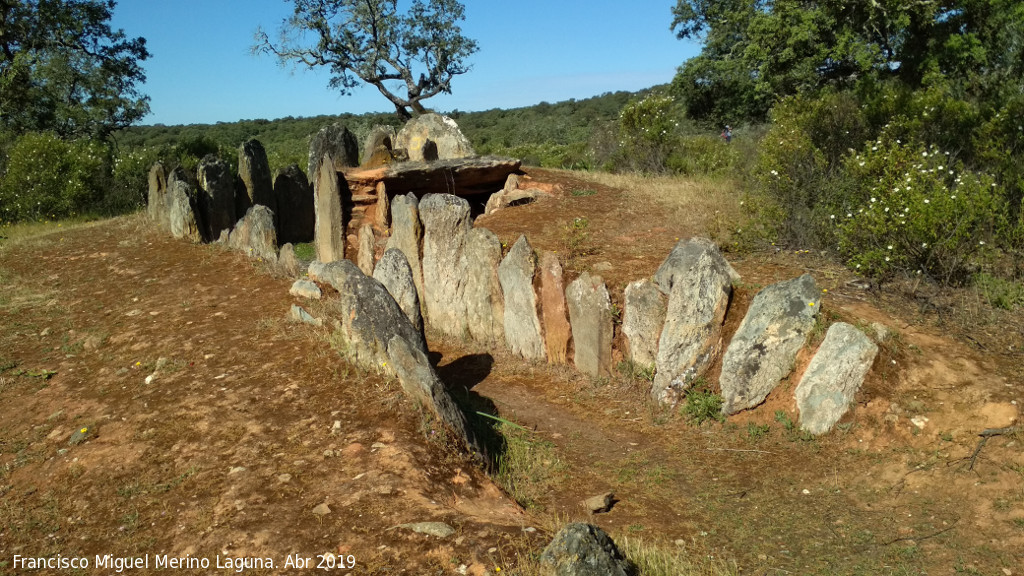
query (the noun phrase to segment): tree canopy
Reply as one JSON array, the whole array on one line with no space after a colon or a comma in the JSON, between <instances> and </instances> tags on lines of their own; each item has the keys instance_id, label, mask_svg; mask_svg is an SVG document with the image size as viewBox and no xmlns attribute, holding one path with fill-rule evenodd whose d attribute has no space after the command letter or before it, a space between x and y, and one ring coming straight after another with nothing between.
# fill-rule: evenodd
<instances>
[{"instance_id":1,"label":"tree canopy","mask_svg":"<svg viewBox=\"0 0 1024 576\"><path fill-rule=\"evenodd\" d=\"M135 123L149 112L149 99L138 90L146 78L140 63L149 57L144 38L128 38L122 30L113 30L109 24L115 4L114 0L0 0L0 127L16 134L32 131L51 131L62 137L87 137L106 139L114 131Z\"/></svg>"},{"instance_id":2,"label":"tree canopy","mask_svg":"<svg viewBox=\"0 0 1024 576\"><path fill-rule=\"evenodd\" d=\"M257 31L254 52L275 54L282 64L295 63L311 67L328 67L333 75L329 85L347 95L363 82L375 86L394 106L400 117L407 118L426 111L421 102L440 93L451 93L451 79L470 70L465 60L478 49L476 42L463 36L458 23L464 19L464 7L457 0L414 0L406 13L399 13L396 0L294 0L294 14L281 25L279 41L273 42L262 29Z\"/></svg>"}]
</instances>

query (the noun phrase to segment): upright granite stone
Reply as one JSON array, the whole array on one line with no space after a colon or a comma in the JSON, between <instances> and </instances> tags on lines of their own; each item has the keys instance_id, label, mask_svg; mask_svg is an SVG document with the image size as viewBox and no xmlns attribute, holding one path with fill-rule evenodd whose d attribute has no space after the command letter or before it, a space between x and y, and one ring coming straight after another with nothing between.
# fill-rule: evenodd
<instances>
[{"instance_id":1,"label":"upright granite stone","mask_svg":"<svg viewBox=\"0 0 1024 576\"><path fill-rule=\"evenodd\" d=\"M387 230L391 225L391 216L390 199L385 182L378 182L376 186L377 203L376 207L375 222L379 228Z\"/></svg>"},{"instance_id":2,"label":"upright granite stone","mask_svg":"<svg viewBox=\"0 0 1024 576\"><path fill-rule=\"evenodd\" d=\"M273 214L270 209L262 205L254 205L236 225L230 234L228 242L230 247L246 252L249 255L274 264L277 260L277 242Z\"/></svg>"},{"instance_id":3,"label":"upright granite stone","mask_svg":"<svg viewBox=\"0 0 1024 576\"><path fill-rule=\"evenodd\" d=\"M550 251L543 251L539 258L540 278L539 294L546 353L548 362L554 364L567 364L569 344L572 334L571 327L568 319L562 268L556 254Z\"/></svg>"},{"instance_id":4,"label":"upright granite stone","mask_svg":"<svg viewBox=\"0 0 1024 576\"><path fill-rule=\"evenodd\" d=\"M409 319L418 332L422 334L424 329L419 300L413 279L413 273L404 254L396 248L387 249L373 271L373 278L380 282L389 292Z\"/></svg>"},{"instance_id":5,"label":"upright granite stone","mask_svg":"<svg viewBox=\"0 0 1024 576\"><path fill-rule=\"evenodd\" d=\"M357 139L346 127L340 124L333 124L320 130L311 138L308 160L308 174L315 174L321 159L326 155L331 155L336 169L359 166L359 152Z\"/></svg>"},{"instance_id":6,"label":"upright granite stone","mask_svg":"<svg viewBox=\"0 0 1024 576\"><path fill-rule=\"evenodd\" d=\"M471 226L470 207L465 199L449 194L427 194L419 204L419 212L423 227L423 276L424 298L427 320L432 327L450 336L461 338L467 334L468 327L465 298L466 274L465 243Z\"/></svg>"},{"instance_id":7,"label":"upright granite stone","mask_svg":"<svg viewBox=\"0 0 1024 576\"><path fill-rule=\"evenodd\" d=\"M345 259L345 239L346 235L340 187L337 173L330 155L325 155L316 172L317 176L314 187L315 211L315 239L317 260L325 263Z\"/></svg>"},{"instance_id":8,"label":"upright granite stone","mask_svg":"<svg viewBox=\"0 0 1024 576\"><path fill-rule=\"evenodd\" d=\"M731 295L731 283L735 273L712 241L701 238L679 241L653 277L656 285L668 298L666 316L660 337L656 363L657 371L651 393L654 401L673 406L698 378L714 363L722 347L722 327Z\"/></svg>"},{"instance_id":9,"label":"upright granite stone","mask_svg":"<svg viewBox=\"0 0 1024 576\"><path fill-rule=\"evenodd\" d=\"M172 171L168 178L166 200L167 204L168 224L172 236L178 239L186 239L197 243L202 242L201 225L196 209L198 197L195 187L183 169L179 166Z\"/></svg>"},{"instance_id":10,"label":"upright granite stone","mask_svg":"<svg viewBox=\"0 0 1024 576\"><path fill-rule=\"evenodd\" d=\"M500 241L494 233L485 228L474 228L468 232L465 251L466 267L466 280L464 296L467 319L467 327L470 337L479 342L494 346L504 341L504 299L496 270L501 262L502 250Z\"/></svg>"},{"instance_id":11,"label":"upright granite stone","mask_svg":"<svg viewBox=\"0 0 1024 576\"><path fill-rule=\"evenodd\" d=\"M235 225L235 178L226 162L211 154L203 158L199 163L197 169L198 184L200 189L199 200L199 205L204 225L204 237L211 241L218 238L223 230L229 230Z\"/></svg>"},{"instance_id":12,"label":"upright granite stone","mask_svg":"<svg viewBox=\"0 0 1024 576\"><path fill-rule=\"evenodd\" d=\"M430 363L425 352L414 343L399 335L394 335L388 343L387 352L390 363L404 390L417 404L427 407L461 442L472 454L486 459L485 447L475 436L464 415L452 398Z\"/></svg>"},{"instance_id":13,"label":"upright granite stone","mask_svg":"<svg viewBox=\"0 0 1024 576\"><path fill-rule=\"evenodd\" d=\"M396 137L396 131L394 127L386 125L374 125L368 134L364 142L362 160L363 165L369 164L371 158L379 147L383 147L388 152L393 150Z\"/></svg>"},{"instance_id":14,"label":"upright granite stone","mask_svg":"<svg viewBox=\"0 0 1024 576\"><path fill-rule=\"evenodd\" d=\"M278 255L278 268L282 273L288 277L293 278L297 277L301 274L302 270L301 266L294 252L294 246L290 243L285 243L280 248Z\"/></svg>"},{"instance_id":15,"label":"upright granite stone","mask_svg":"<svg viewBox=\"0 0 1024 576\"><path fill-rule=\"evenodd\" d=\"M416 196L410 193L404 196L400 195L393 198L391 205L391 235L386 245L387 249L396 248L404 254L413 273L413 278L420 301L422 311L424 291L422 263L422 243L423 231L419 213L419 203Z\"/></svg>"},{"instance_id":16,"label":"upright granite stone","mask_svg":"<svg viewBox=\"0 0 1024 576\"><path fill-rule=\"evenodd\" d=\"M545 356L544 346L533 283L535 266L533 250L525 236L520 237L498 267L498 275L505 301L504 328L506 344L512 353L530 360L543 360Z\"/></svg>"},{"instance_id":17,"label":"upright granite stone","mask_svg":"<svg viewBox=\"0 0 1024 576\"><path fill-rule=\"evenodd\" d=\"M616 546L607 533L597 526L581 523L570 523L561 529L543 552L540 559L542 563L552 568L554 576L628 576L636 572Z\"/></svg>"},{"instance_id":18,"label":"upright granite stone","mask_svg":"<svg viewBox=\"0 0 1024 576\"><path fill-rule=\"evenodd\" d=\"M591 276L588 272L584 272L566 288L566 300L569 313L574 351L574 364L579 371L592 376L610 375L612 371L612 353L613 323L610 297L603 281L599 276Z\"/></svg>"},{"instance_id":19,"label":"upright granite stone","mask_svg":"<svg viewBox=\"0 0 1024 576\"><path fill-rule=\"evenodd\" d=\"M238 161L238 174L244 185L249 199L253 205L262 205L268 207L274 214L277 210L277 204L273 192L273 184L268 159L263 145L257 139L250 139L242 144L239 148Z\"/></svg>"},{"instance_id":20,"label":"upright granite stone","mask_svg":"<svg viewBox=\"0 0 1024 576\"><path fill-rule=\"evenodd\" d=\"M433 113L427 113L412 119L398 132L394 147L404 149L408 151L410 161L425 162L423 153L428 140L436 144L437 159L454 159L474 156L475 153L469 140L463 135L456 122L448 117Z\"/></svg>"},{"instance_id":21,"label":"upright granite stone","mask_svg":"<svg viewBox=\"0 0 1024 576\"><path fill-rule=\"evenodd\" d=\"M660 336L664 327L667 309L664 297L652 281L645 279L630 283L626 288L624 295L624 310L622 328L627 344L627 357L634 363L644 368L652 368L656 365Z\"/></svg>"},{"instance_id":22,"label":"upright granite stone","mask_svg":"<svg viewBox=\"0 0 1024 576\"><path fill-rule=\"evenodd\" d=\"M720 380L724 414L728 415L759 405L792 369L796 356L805 343L820 308L820 291L811 275L805 274L798 278L768 286L757 294L725 353Z\"/></svg>"},{"instance_id":23,"label":"upright granite stone","mask_svg":"<svg viewBox=\"0 0 1024 576\"><path fill-rule=\"evenodd\" d=\"M400 336L415 350L427 354L426 344L419 333L385 287L378 281L365 275L350 260L341 260L329 263L312 262L307 273L311 279L332 286L338 293L338 297L330 301L332 321L336 321L336 334L344 346L344 352L355 362L365 367L394 374L393 363L389 362L388 345L395 336Z\"/></svg>"},{"instance_id":24,"label":"upright granite stone","mask_svg":"<svg viewBox=\"0 0 1024 576\"><path fill-rule=\"evenodd\" d=\"M368 276L372 276L374 271L375 255L375 238L372 226L368 224L364 224L360 228L358 235L358 244L357 263L361 271Z\"/></svg>"},{"instance_id":25,"label":"upright granite stone","mask_svg":"<svg viewBox=\"0 0 1024 576\"><path fill-rule=\"evenodd\" d=\"M166 171L162 163L156 162L151 167L148 174L148 187L147 212L150 219L160 227L165 229L169 227L169 218L167 212L167 178Z\"/></svg>"},{"instance_id":26,"label":"upright granite stone","mask_svg":"<svg viewBox=\"0 0 1024 576\"><path fill-rule=\"evenodd\" d=\"M873 363L879 348L862 332L850 324L838 322L830 327L825 338L807 368L795 392L801 429L815 435L828 433L854 402L855 397Z\"/></svg>"},{"instance_id":27,"label":"upright granite stone","mask_svg":"<svg viewBox=\"0 0 1024 576\"><path fill-rule=\"evenodd\" d=\"M316 215L313 191L306 176L297 164L292 164L277 173L274 182L274 194L277 204L278 238L280 242L295 243L309 242L314 239L315 231Z\"/></svg>"}]
</instances>

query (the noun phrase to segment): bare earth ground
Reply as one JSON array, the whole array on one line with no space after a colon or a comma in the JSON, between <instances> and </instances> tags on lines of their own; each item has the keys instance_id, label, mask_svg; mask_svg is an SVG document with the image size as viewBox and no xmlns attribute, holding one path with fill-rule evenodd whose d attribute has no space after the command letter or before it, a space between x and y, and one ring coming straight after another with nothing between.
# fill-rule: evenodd
<instances>
[{"instance_id":1,"label":"bare earth ground","mask_svg":"<svg viewBox=\"0 0 1024 576\"><path fill-rule=\"evenodd\" d=\"M553 530L570 519L595 522L628 547L733 563L741 574L1024 574L1024 436L994 436L968 471L981 429L1008 425L1024 400L1020 311L973 322L926 312L901 295L880 296L846 286L850 274L809 253L729 254L744 282L738 286L725 330L730 337L758 287L809 271L826 290L824 315L866 325L882 321L891 331L852 413L833 434L810 440L786 424L797 419L791 391L811 353L799 357L795 374L762 407L724 422L694 426L677 414L654 409L645 400L648 382L634 378L592 380L563 367L527 363L468 344L431 338L440 376L453 390L527 428L540 462L516 491L522 507L471 464L452 454L405 400L395 382L351 368L331 347L328 331L287 323L289 280L218 246L195 246L168 239L138 216L63 229L0 245L0 574L113 574L113 570L25 570L13 567L13 556L189 556L227 563L238 557L271 557L276 569L244 570L252 574L313 573L320 554L338 553L357 561L350 574L526 573ZM537 249L552 249L573 261L568 277L585 268L603 276L618 300L626 283L651 274L678 239L702 232L726 242L736 206L712 197L722 191L694 183L655 181L637 188L573 173L532 171L533 182L548 192L536 204L506 209L478 220L510 245L523 232ZM612 489L618 501L610 513L588 516L579 505L580 499ZM428 521L446 521L457 533L443 540L395 526ZM567 244L566 223L585 217L587 235ZM289 554L311 559L311 570L284 568ZM86 428L86 442L68 445L73 432ZM938 310L974 310L966 300ZM215 567L181 573L233 573ZM326 502L330 514L313 513ZM923 429L910 421L926 416Z\"/></svg>"}]
</instances>

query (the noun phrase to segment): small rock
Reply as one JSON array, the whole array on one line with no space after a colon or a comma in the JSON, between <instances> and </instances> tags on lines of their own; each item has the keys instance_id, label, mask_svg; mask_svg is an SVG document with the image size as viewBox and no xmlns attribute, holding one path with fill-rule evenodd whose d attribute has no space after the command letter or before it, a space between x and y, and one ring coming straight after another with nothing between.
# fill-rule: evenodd
<instances>
[{"instance_id":1,"label":"small rock","mask_svg":"<svg viewBox=\"0 0 1024 576\"><path fill-rule=\"evenodd\" d=\"M328 449L323 452L323 456L325 459L334 457L335 455L335 451L330 449Z\"/></svg>"},{"instance_id":2,"label":"small rock","mask_svg":"<svg viewBox=\"0 0 1024 576\"><path fill-rule=\"evenodd\" d=\"M39 334L40 337L44 337L50 334L51 331L49 327L47 327L42 330Z\"/></svg>"},{"instance_id":3,"label":"small rock","mask_svg":"<svg viewBox=\"0 0 1024 576\"><path fill-rule=\"evenodd\" d=\"M808 489L803 489L802 492L802 494L807 495L811 494L810 490Z\"/></svg>"},{"instance_id":4,"label":"small rock","mask_svg":"<svg viewBox=\"0 0 1024 576\"><path fill-rule=\"evenodd\" d=\"M414 532L426 534L442 538L448 537L455 533L455 529L443 522L423 522L419 523L412 523L399 525L398 527L414 531Z\"/></svg>"},{"instance_id":5,"label":"small rock","mask_svg":"<svg viewBox=\"0 0 1024 576\"><path fill-rule=\"evenodd\" d=\"M380 442L374 442L371 446L372 449L382 449L387 447L387 445Z\"/></svg>"},{"instance_id":6,"label":"small rock","mask_svg":"<svg viewBox=\"0 0 1024 576\"><path fill-rule=\"evenodd\" d=\"M241 466L236 466L238 467L232 467L229 471L229 475L232 475L237 474L243 472L247 470L246 468Z\"/></svg>"},{"instance_id":7,"label":"small rock","mask_svg":"<svg viewBox=\"0 0 1024 576\"><path fill-rule=\"evenodd\" d=\"M68 443L71 446L76 446L89 440L95 436L95 427L83 426L75 431L71 436Z\"/></svg>"},{"instance_id":8,"label":"small rock","mask_svg":"<svg viewBox=\"0 0 1024 576\"><path fill-rule=\"evenodd\" d=\"M319 327L323 325L323 320L319 318L315 318L309 314L306 310L299 306L293 304L290 311L289 317L294 321L308 324Z\"/></svg>"},{"instance_id":9,"label":"small rock","mask_svg":"<svg viewBox=\"0 0 1024 576\"><path fill-rule=\"evenodd\" d=\"M322 292L318 286L312 281L305 279L300 279L293 283L293 284L289 291L292 296L318 300L322 298Z\"/></svg>"},{"instance_id":10,"label":"small rock","mask_svg":"<svg viewBox=\"0 0 1024 576\"><path fill-rule=\"evenodd\" d=\"M583 507L589 512L593 514L609 512L614 503L614 492L607 492L603 494L591 497L583 501Z\"/></svg>"},{"instance_id":11,"label":"small rock","mask_svg":"<svg viewBox=\"0 0 1024 576\"><path fill-rule=\"evenodd\" d=\"M287 483L291 481L292 477L290 474L285 473L280 475L277 478L279 482L283 483Z\"/></svg>"},{"instance_id":12,"label":"small rock","mask_svg":"<svg viewBox=\"0 0 1024 576\"><path fill-rule=\"evenodd\" d=\"M926 417L922 416L918 415L920 416L915 416L911 418L911 422L919 429L924 429L925 425L930 420Z\"/></svg>"},{"instance_id":13,"label":"small rock","mask_svg":"<svg viewBox=\"0 0 1024 576\"><path fill-rule=\"evenodd\" d=\"M324 516L331 513L332 511L326 503L323 503L313 508L312 513L318 516Z\"/></svg>"},{"instance_id":14,"label":"small rock","mask_svg":"<svg viewBox=\"0 0 1024 576\"><path fill-rule=\"evenodd\" d=\"M339 420L335 420L331 428L331 434L335 435L341 432L341 421Z\"/></svg>"}]
</instances>

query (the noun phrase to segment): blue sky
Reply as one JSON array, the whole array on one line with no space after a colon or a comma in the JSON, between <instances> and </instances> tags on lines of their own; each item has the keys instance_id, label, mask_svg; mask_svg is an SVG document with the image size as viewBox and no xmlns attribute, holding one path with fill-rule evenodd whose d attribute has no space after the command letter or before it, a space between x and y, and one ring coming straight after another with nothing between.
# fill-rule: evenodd
<instances>
[{"instance_id":1,"label":"blue sky","mask_svg":"<svg viewBox=\"0 0 1024 576\"><path fill-rule=\"evenodd\" d=\"M517 0L463 0L467 18L462 24L464 34L478 42L480 50L471 59L472 71L453 80L453 93L425 101L427 106L439 111L509 108L590 96L617 90L635 90L670 81L680 63L700 52L698 43L677 40L670 30L672 0ZM151 97L152 112L142 123L184 124L377 111L393 111L393 107L371 86L359 88L353 96L343 96L328 87L328 73L280 67L275 58L250 54L255 30L262 25L273 38L282 20L290 14L292 2L283 0L118 0L112 24L130 36L145 36L152 56L144 64L148 78L143 90Z\"/></svg>"}]
</instances>

